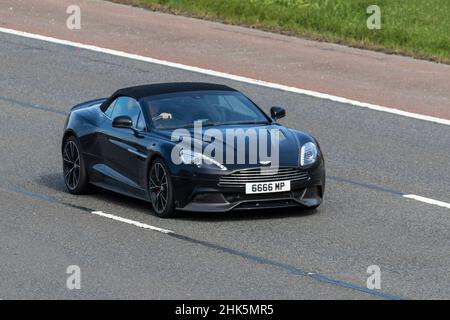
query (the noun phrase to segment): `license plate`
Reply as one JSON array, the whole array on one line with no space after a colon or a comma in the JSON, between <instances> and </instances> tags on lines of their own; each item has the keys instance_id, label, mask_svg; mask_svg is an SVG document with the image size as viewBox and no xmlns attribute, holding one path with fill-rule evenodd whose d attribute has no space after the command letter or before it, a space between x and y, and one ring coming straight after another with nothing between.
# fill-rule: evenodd
<instances>
[{"instance_id":1,"label":"license plate","mask_svg":"<svg viewBox=\"0 0 450 320\"><path fill-rule=\"evenodd\" d=\"M281 192L290 191L291 189L291 185L290 180L285 180L287 181L266 182L262 183L246 183L246 194L251 194L270 193Z\"/></svg>"}]
</instances>

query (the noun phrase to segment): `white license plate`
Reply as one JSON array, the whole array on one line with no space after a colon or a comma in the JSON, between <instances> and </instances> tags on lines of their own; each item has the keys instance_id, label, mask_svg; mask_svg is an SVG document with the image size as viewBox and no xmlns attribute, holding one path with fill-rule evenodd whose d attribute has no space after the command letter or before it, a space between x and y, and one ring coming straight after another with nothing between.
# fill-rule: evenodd
<instances>
[{"instance_id":1,"label":"white license plate","mask_svg":"<svg viewBox=\"0 0 450 320\"><path fill-rule=\"evenodd\" d=\"M268 182L260 183L246 183L246 194L251 194L270 193L281 192L290 191L291 189L291 183L290 179L285 181Z\"/></svg>"}]
</instances>

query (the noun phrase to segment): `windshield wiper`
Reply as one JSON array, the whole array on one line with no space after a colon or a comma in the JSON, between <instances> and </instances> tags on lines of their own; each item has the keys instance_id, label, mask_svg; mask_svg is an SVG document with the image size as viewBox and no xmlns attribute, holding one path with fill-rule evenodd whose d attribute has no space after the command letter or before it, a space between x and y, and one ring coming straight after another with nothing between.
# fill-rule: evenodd
<instances>
[{"instance_id":1,"label":"windshield wiper","mask_svg":"<svg viewBox=\"0 0 450 320\"><path fill-rule=\"evenodd\" d=\"M208 122L202 123L202 127L220 126L225 125L243 125L262 124L271 124L267 121L250 121L246 122ZM187 129L194 128L194 125L192 124L188 124L183 126L177 127L180 128Z\"/></svg>"},{"instance_id":2,"label":"windshield wiper","mask_svg":"<svg viewBox=\"0 0 450 320\"><path fill-rule=\"evenodd\" d=\"M227 123L225 124L234 125L242 125L259 124L271 124L267 121L250 121L246 122L241 122L231 123Z\"/></svg>"},{"instance_id":3,"label":"windshield wiper","mask_svg":"<svg viewBox=\"0 0 450 320\"><path fill-rule=\"evenodd\" d=\"M177 127L175 128L179 128L188 129L196 127L192 124L188 124L186 125L185 125ZM202 123L201 126L204 127L208 127L217 125L218 124L211 122L207 122L209 123Z\"/></svg>"}]
</instances>

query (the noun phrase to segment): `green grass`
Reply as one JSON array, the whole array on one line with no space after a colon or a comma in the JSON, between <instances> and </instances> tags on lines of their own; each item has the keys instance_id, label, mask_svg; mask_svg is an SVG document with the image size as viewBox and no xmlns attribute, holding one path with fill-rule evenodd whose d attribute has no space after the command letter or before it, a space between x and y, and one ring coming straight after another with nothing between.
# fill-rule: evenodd
<instances>
[{"instance_id":1,"label":"green grass","mask_svg":"<svg viewBox=\"0 0 450 320\"><path fill-rule=\"evenodd\" d=\"M424 59L428 59L439 62L450 63L450 0L112 0L110 1L125 3L162 11L186 15L233 24L237 24L275 32L291 34L313 39L339 43L347 45L392 53L402 54ZM369 16L366 12L367 6L375 4L381 8L382 26L381 30L368 30L366 22Z\"/></svg>"}]
</instances>

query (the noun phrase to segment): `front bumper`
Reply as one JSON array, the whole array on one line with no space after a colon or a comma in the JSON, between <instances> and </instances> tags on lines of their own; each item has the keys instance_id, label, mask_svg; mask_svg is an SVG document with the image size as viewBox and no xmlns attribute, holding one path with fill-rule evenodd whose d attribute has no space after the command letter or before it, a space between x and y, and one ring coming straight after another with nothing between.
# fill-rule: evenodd
<instances>
[{"instance_id":1,"label":"front bumper","mask_svg":"<svg viewBox=\"0 0 450 320\"><path fill-rule=\"evenodd\" d=\"M291 181L291 191L285 192L258 194L245 194L245 187L227 187L221 186L219 182L220 175L198 175L176 176L172 177L174 185L175 195L175 204L178 210L186 211L205 212L226 212L234 209L239 210L267 209L272 208L281 208L301 206L308 207L315 207L320 205L323 198L325 186L325 171L323 162L313 168L305 171L308 175L307 179L300 181Z\"/></svg>"}]
</instances>

